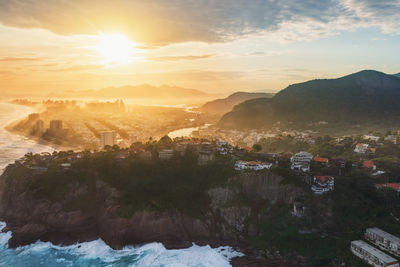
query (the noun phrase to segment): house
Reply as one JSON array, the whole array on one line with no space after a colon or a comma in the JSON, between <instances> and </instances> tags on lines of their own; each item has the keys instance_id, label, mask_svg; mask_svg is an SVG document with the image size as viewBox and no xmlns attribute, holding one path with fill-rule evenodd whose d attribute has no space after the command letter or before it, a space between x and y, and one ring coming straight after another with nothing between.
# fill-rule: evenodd
<instances>
[{"instance_id":1,"label":"house","mask_svg":"<svg viewBox=\"0 0 400 267\"><path fill-rule=\"evenodd\" d=\"M305 152L300 152L292 156L291 161L292 162L311 162L312 158L313 160L313 155L311 153Z\"/></svg>"},{"instance_id":2,"label":"house","mask_svg":"<svg viewBox=\"0 0 400 267\"><path fill-rule=\"evenodd\" d=\"M341 168L345 168L347 161L346 159L342 158L337 158L333 161L335 161L335 165Z\"/></svg>"},{"instance_id":3,"label":"house","mask_svg":"<svg viewBox=\"0 0 400 267\"><path fill-rule=\"evenodd\" d=\"M369 135L364 135L363 138L367 140L370 140L375 142L379 141L380 137L379 136Z\"/></svg>"},{"instance_id":4,"label":"house","mask_svg":"<svg viewBox=\"0 0 400 267\"><path fill-rule=\"evenodd\" d=\"M369 146L368 144L358 143L355 147L354 152L357 153L365 154L367 151Z\"/></svg>"},{"instance_id":5,"label":"house","mask_svg":"<svg viewBox=\"0 0 400 267\"><path fill-rule=\"evenodd\" d=\"M70 169L71 165L71 163L63 163L59 165L64 169L65 170L66 170Z\"/></svg>"},{"instance_id":6,"label":"house","mask_svg":"<svg viewBox=\"0 0 400 267\"><path fill-rule=\"evenodd\" d=\"M376 170L376 165L373 164L375 163L371 160L366 160L368 161L364 161L362 165L364 168L373 169L371 170Z\"/></svg>"},{"instance_id":7,"label":"house","mask_svg":"<svg viewBox=\"0 0 400 267\"><path fill-rule=\"evenodd\" d=\"M291 152L286 152L279 155L280 160L284 160L287 161L291 159L293 155L293 153Z\"/></svg>"},{"instance_id":8,"label":"house","mask_svg":"<svg viewBox=\"0 0 400 267\"><path fill-rule=\"evenodd\" d=\"M384 140L390 142L394 143L392 144L397 144L398 142L398 136L394 135L389 135L385 137Z\"/></svg>"},{"instance_id":9,"label":"house","mask_svg":"<svg viewBox=\"0 0 400 267\"><path fill-rule=\"evenodd\" d=\"M47 167L39 166L30 166L28 167L35 175L38 174L42 174L47 172L48 170L48 168Z\"/></svg>"},{"instance_id":10,"label":"house","mask_svg":"<svg viewBox=\"0 0 400 267\"><path fill-rule=\"evenodd\" d=\"M334 190L334 177L330 176L314 176L313 181L313 185L312 183L311 190L316 194L323 194Z\"/></svg>"},{"instance_id":11,"label":"house","mask_svg":"<svg viewBox=\"0 0 400 267\"><path fill-rule=\"evenodd\" d=\"M329 160L330 159L326 158L317 156L313 158L313 162L314 161L319 164L323 166L328 166Z\"/></svg>"},{"instance_id":12,"label":"house","mask_svg":"<svg viewBox=\"0 0 400 267\"><path fill-rule=\"evenodd\" d=\"M173 156L174 151L171 149L164 149L160 151L159 150L158 155L160 160L168 160L172 158Z\"/></svg>"},{"instance_id":13,"label":"house","mask_svg":"<svg viewBox=\"0 0 400 267\"><path fill-rule=\"evenodd\" d=\"M382 184L375 184L375 187L378 189L386 188L390 188L398 192L399 194L400 192L400 183L386 183Z\"/></svg>"},{"instance_id":14,"label":"house","mask_svg":"<svg viewBox=\"0 0 400 267\"><path fill-rule=\"evenodd\" d=\"M366 239L380 248L387 251L392 254L397 255L395 256L400 256L400 238L397 237L378 228L374 227L375 228L370 228L366 229L365 236Z\"/></svg>"},{"instance_id":15,"label":"house","mask_svg":"<svg viewBox=\"0 0 400 267\"><path fill-rule=\"evenodd\" d=\"M291 169L294 170L305 172L309 172L310 170L310 163L313 158L313 155L307 152L299 152L291 157Z\"/></svg>"},{"instance_id":16,"label":"house","mask_svg":"<svg viewBox=\"0 0 400 267\"><path fill-rule=\"evenodd\" d=\"M293 204L293 208L292 215L298 217L303 217L306 213L307 208L305 207L303 202L299 201L294 201Z\"/></svg>"},{"instance_id":17,"label":"house","mask_svg":"<svg viewBox=\"0 0 400 267\"><path fill-rule=\"evenodd\" d=\"M267 162L253 161L248 161L250 162L240 160L235 163L234 168L236 170L253 170L257 171L259 170L270 169L272 166L272 164Z\"/></svg>"},{"instance_id":18,"label":"house","mask_svg":"<svg viewBox=\"0 0 400 267\"><path fill-rule=\"evenodd\" d=\"M377 176L387 173L384 171L379 170L371 174L371 176Z\"/></svg>"},{"instance_id":19,"label":"house","mask_svg":"<svg viewBox=\"0 0 400 267\"><path fill-rule=\"evenodd\" d=\"M398 261L390 256L363 241L359 240L355 240L357 241L352 241L351 244L350 249L352 253L366 262L370 265L376 267L388 266L389 267L399 267Z\"/></svg>"}]
</instances>

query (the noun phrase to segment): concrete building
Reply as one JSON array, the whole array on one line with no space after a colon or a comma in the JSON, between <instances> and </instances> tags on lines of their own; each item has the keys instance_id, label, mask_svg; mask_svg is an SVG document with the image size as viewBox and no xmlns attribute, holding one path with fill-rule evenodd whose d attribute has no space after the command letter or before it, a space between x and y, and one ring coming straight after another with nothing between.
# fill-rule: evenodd
<instances>
[{"instance_id":1,"label":"concrete building","mask_svg":"<svg viewBox=\"0 0 400 267\"><path fill-rule=\"evenodd\" d=\"M174 151L171 149L164 149L160 151L159 150L158 155L160 160L168 160L172 158L173 156Z\"/></svg>"},{"instance_id":2,"label":"concrete building","mask_svg":"<svg viewBox=\"0 0 400 267\"><path fill-rule=\"evenodd\" d=\"M43 132L44 130L44 121L42 120L38 120L36 121L35 130L38 132Z\"/></svg>"},{"instance_id":3,"label":"concrete building","mask_svg":"<svg viewBox=\"0 0 400 267\"><path fill-rule=\"evenodd\" d=\"M272 163L256 161L244 161L240 160L235 162L234 169L237 170L253 170L257 171L260 170L269 169L272 167Z\"/></svg>"},{"instance_id":4,"label":"concrete building","mask_svg":"<svg viewBox=\"0 0 400 267\"><path fill-rule=\"evenodd\" d=\"M314 176L313 181L313 185L312 183L311 189L315 194L319 194L320 195L334 190L334 177L324 175L326 176Z\"/></svg>"},{"instance_id":5,"label":"concrete building","mask_svg":"<svg viewBox=\"0 0 400 267\"><path fill-rule=\"evenodd\" d=\"M100 143L100 147L103 148L106 146L111 146L111 147L115 145L116 143L116 133L113 131L109 131L111 132L102 132L101 134Z\"/></svg>"},{"instance_id":6,"label":"concrete building","mask_svg":"<svg viewBox=\"0 0 400 267\"><path fill-rule=\"evenodd\" d=\"M369 135L364 135L363 137L364 139L373 141L378 142L380 138L379 136Z\"/></svg>"},{"instance_id":7,"label":"concrete building","mask_svg":"<svg viewBox=\"0 0 400 267\"><path fill-rule=\"evenodd\" d=\"M380 248L389 252L397 256L400 256L400 238L397 237L378 228L374 227L375 228L368 228L366 229L365 238Z\"/></svg>"},{"instance_id":8,"label":"concrete building","mask_svg":"<svg viewBox=\"0 0 400 267\"><path fill-rule=\"evenodd\" d=\"M370 145L369 144L359 143L355 146L354 152L356 153L365 154L374 154L376 152L376 148L370 147Z\"/></svg>"},{"instance_id":9,"label":"concrete building","mask_svg":"<svg viewBox=\"0 0 400 267\"><path fill-rule=\"evenodd\" d=\"M292 162L309 162L313 159L313 155L311 153L305 152L300 152L292 156L291 161Z\"/></svg>"},{"instance_id":10,"label":"concrete building","mask_svg":"<svg viewBox=\"0 0 400 267\"><path fill-rule=\"evenodd\" d=\"M63 124L62 120L51 120L50 123L50 130L53 132L57 132L63 129Z\"/></svg>"},{"instance_id":11,"label":"concrete building","mask_svg":"<svg viewBox=\"0 0 400 267\"><path fill-rule=\"evenodd\" d=\"M300 217L300 218L305 216L306 215L307 207L305 207L304 203L300 201L294 201L293 203L293 207L292 214L293 216Z\"/></svg>"},{"instance_id":12,"label":"concrete building","mask_svg":"<svg viewBox=\"0 0 400 267\"><path fill-rule=\"evenodd\" d=\"M352 241L351 244L350 248L353 254L360 258L366 262L370 265L376 267L387 267L385 266L394 267L399 267L398 261L395 259L363 241L359 240L355 241Z\"/></svg>"},{"instance_id":13,"label":"concrete building","mask_svg":"<svg viewBox=\"0 0 400 267\"><path fill-rule=\"evenodd\" d=\"M40 114L38 113L32 113L28 115L28 120L33 121L38 120L40 118Z\"/></svg>"},{"instance_id":14,"label":"concrete building","mask_svg":"<svg viewBox=\"0 0 400 267\"><path fill-rule=\"evenodd\" d=\"M310 170L310 163L313 158L313 155L307 152L299 152L291 157L291 168L292 170L296 170L304 172L309 172Z\"/></svg>"}]
</instances>

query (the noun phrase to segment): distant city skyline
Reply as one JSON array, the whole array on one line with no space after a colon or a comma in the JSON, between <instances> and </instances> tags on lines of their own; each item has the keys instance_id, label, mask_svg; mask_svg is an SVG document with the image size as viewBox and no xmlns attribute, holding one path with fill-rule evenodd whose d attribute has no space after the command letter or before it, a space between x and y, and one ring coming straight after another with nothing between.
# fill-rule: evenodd
<instances>
[{"instance_id":1,"label":"distant city skyline","mask_svg":"<svg viewBox=\"0 0 400 267\"><path fill-rule=\"evenodd\" d=\"M278 91L291 84L318 78L335 78L365 69L372 69L391 74L400 73L400 0L318 0L295 1L243 0L187 1L183 0L163 1L159 0L141 1L116 0L80 1L41 0L19 1L5 0L0 2L0 91L3 96L17 94L49 94L61 91L98 89L110 86L134 85L146 83L154 85L173 85L197 89L209 93L226 93L236 91Z\"/></svg>"}]
</instances>

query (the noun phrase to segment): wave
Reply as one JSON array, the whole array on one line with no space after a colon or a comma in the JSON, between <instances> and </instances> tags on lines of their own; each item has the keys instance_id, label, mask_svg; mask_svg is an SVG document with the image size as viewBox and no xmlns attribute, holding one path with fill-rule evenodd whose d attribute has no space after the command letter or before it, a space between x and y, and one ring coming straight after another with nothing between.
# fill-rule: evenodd
<instances>
[{"instance_id":1,"label":"wave","mask_svg":"<svg viewBox=\"0 0 400 267\"><path fill-rule=\"evenodd\" d=\"M51 243L38 241L33 244L12 249L8 248L7 243L11 236L11 232L0 233L0 266L107 266L128 266L143 267L148 266L177 267L190 266L192 267L231 266L229 262L233 257L243 256L243 254L238 252L227 246L216 248L212 248L209 246L198 246L194 244L190 247L185 249L167 249L160 243L152 243L141 246L127 246L120 250L115 250L109 247L103 240L99 239L94 241L79 243L68 246L58 246ZM0 232L6 225L4 222L0 222Z\"/></svg>"}]
</instances>

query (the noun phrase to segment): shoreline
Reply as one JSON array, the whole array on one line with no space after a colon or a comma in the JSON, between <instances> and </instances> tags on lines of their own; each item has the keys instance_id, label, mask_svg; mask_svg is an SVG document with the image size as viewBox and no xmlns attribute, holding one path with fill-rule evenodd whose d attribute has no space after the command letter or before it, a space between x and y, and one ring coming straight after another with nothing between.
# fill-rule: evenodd
<instances>
[{"instance_id":1,"label":"shoreline","mask_svg":"<svg viewBox=\"0 0 400 267\"><path fill-rule=\"evenodd\" d=\"M68 146L58 145L52 142L48 141L46 141L38 137L33 136L10 128L10 123L9 125L5 126L4 129L5 130L10 133L16 135L23 137L36 143L37 144L49 147L55 150L56 151L67 151L71 150L76 151L81 151L77 148L79 147L74 147ZM15 122L17 121L15 121L11 123L11 124Z\"/></svg>"}]
</instances>

